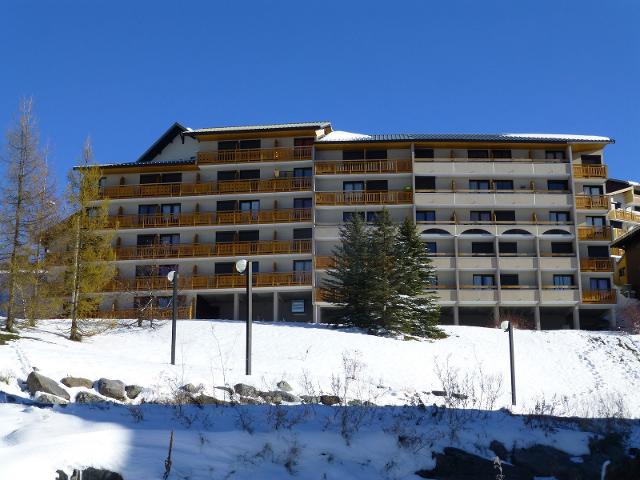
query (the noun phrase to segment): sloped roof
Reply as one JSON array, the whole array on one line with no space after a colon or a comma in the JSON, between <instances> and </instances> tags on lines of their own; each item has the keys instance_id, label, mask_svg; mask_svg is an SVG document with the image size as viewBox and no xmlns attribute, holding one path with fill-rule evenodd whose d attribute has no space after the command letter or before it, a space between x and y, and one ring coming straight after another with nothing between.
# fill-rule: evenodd
<instances>
[{"instance_id":1,"label":"sloped roof","mask_svg":"<svg viewBox=\"0 0 640 480\"><path fill-rule=\"evenodd\" d=\"M154 158L179 135L180 135L185 131L189 130L180 123L176 122L168 128L138 159L137 162L144 163L151 161Z\"/></svg>"},{"instance_id":2,"label":"sloped roof","mask_svg":"<svg viewBox=\"0 0 640 480\"><path fill-rule=\"evenodd\" d=\"M331 126L330 122L322 121L318 122L307 122L295 123L273 124L255 125L233 126L228 126L207 128L190 130L183 132L186 136L195 136L204 134L227 133L238 133L258 131L290 130L301 129L319 129L329 127Z\"/></svg>"},{"instance_id":3,"label":"sloped roof","mask_svg":"<svg viewBox=\"0 0 640 480\"><path fill-rule=\"evenodd\" d=\"M468 134L446 133L422 134L375 134L371 135L346 132L336 132L340 135L329 134L319 139L317 143L350 143L373 142L420 141L463 142L489 142L512 143L614 143L614 140L609 137L565 134L533 134L529 133L519 134Z\"/></svg>"},{"instance_id":4,"label":"sloped roof","mask_svg":"<svg viewBox=\"0 0 640 480\"><path fill-rule=\"evenodd\" d=\"M640 227L636 226L612 242L610 246L614 248L627 248L631 244L635 243L640 242Z\"/></svg>"}]
</instances>

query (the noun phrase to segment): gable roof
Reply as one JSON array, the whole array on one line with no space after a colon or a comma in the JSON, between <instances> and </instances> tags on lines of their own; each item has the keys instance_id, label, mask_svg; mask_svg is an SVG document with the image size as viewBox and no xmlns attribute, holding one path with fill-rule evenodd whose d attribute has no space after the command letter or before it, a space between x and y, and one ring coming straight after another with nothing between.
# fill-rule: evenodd
<instances>
[{"instance_id":1,"label":"gable roof","mask_svg":"<svg viewBox=\"0 0 640 480\"><path fill-rule=\"evenodd\" d=\"M145 163L152 160L168 145L178 136L189 130L178 122L175 122L136 160L136 162Z\"/></svg>"},{"instance_id":2,"label":"gable roof","mask_svg":"<svg viewBox=\"0 0 640 480\"><path fill-rule=\"evenodd\" d=\"M323 129L331 126L330 122L322 121L318 122L308 122L294 123L274 124L254 125L217 127L189 130L182 133L187 136L193 136L209 134L224 133L239 133L259 131L275 131L286 130L309 129Z\"/></svg>"}]
</instances>

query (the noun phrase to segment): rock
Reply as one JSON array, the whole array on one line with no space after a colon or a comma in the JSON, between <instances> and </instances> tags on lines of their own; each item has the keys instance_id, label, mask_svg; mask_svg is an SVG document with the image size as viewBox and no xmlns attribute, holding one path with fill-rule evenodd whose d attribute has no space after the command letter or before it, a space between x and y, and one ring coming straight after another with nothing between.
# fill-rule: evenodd
<instances>
[{"instance_id":1,"label":"rock","mask_svg":"<svg viewBox=\"0 0 640 480\"><path fill-rule=\"evenodd\" d=\"M634 458L626 457L610 464L607 469L606 478L608 480L637 480L640 476L640 456L635 456Z\"/></svg>"},{"instance_id":2,"label":"rock","mask_svg":"<svg viewBox=\"0 0 640 480\"><path fill-rule=\"evenodd\" d=\"M208 395L200 394L200 395L192 397L193 402L198 405L228 405L231 403Z\"/></svg>"},{"instance_id":3,"label":"rock","mask_svg":"<svg viewBox=\"0 0 640 480\"><path fill-rule=\"evenodd\" d=\"M69 480L69 478L67 474L65 472L61 470L57 470L56 473L58 475L56 479L54 480Z\"/></svg>"},{"instance_id":4,"label":"rock","mask_svg":"<svg viewBox=\"0 0 640 480\"><path fill-rule=\"evenodd\" d=\"M259 391L254 387L243 383L239 383L234 386L234 392L241 396L254 397L254 398L259 396Z\"/></svg>"},{"instance_id":5,"label":"rock","mask_svg":"<svg viewBox=\"0 0 640 480\"><path fill-rule=\"evenodd\" d=\"M288 392L280 391L269 391L265 392L258 392L259 397L266 401L264 402L275 404L279 404L283 402L293 403L296 402L300 402L300 398Z\"/></svg>"},{"instance_id":6,"label":"rock","mask_svg":"<svg viewBox=\"0 0 640 480\"><path fill-rule=\"evenodd\" d=\"M250 397L241 397L243 396L239 397L239 402L240 404L251 405L260 405L264 403L258 399Z\"/></svg>"},{"instance_id":7,"label":"rock","mask_svg":"<svg viewBox=\"0 0 640 480\"><path fill-rule=\"evenodd\" d=\"M104 403L108 401L104 398L89 392L81 391L76 395L75 402L78 403L85 404Z\"/></svg>"},{"instance_id":8,"label":"rock","mask_svg":"<svg viewBox=\"0 0 640 480\"><path fill-rule=\"evenodd\" d=\"M468 396L463 394L456 393L452 393L451 396L456 399L461 400L467 400L468 398Z\"/></svg>"},{"instance_id":9,"label":"rock","mask_svg":"<svg viewBox=\"0 0 640 480\"><path fill-rule=\"evenodd\" d=\"M511 456L511 464L524 468L530 471L537 476L554 476L561 479L568 478L574 479L579 479L583 478L581 472L583 468L571 460L571 455L552 447L541 445L535 445L532 447L515 449Z\"/></svg>"},{"instance_id":10,"label":"rock","mask_svg":"<svg viewBox=\"0 0 640 480\"><path fill-rule=\"evenodd\" d=\"M35 398L37 402L55 405L66 405L69 403L68 400L62 398L48 393L41 392L37 392Z\"/></svg>"},{"instance_id":11,"label":"rock","mask_svg":"<svg viewBox=\"0 0 640 480\"><path fill-rule=\"evenodd\" d=\"M372 402L368 401L364 401L357 399L352 399L347 402L348 407L349 406L353 406L358 407L358 406L371 407L376 405Z\"/></svg>"},{"instance_id":12,"label":"rock","mask_svg":"<svg viewBox=\"0 0 640 480\"><path fill-rule=\"evenodd\" d=\"M471 454L459 449L450 447L445 447L443 453L433 453L432 455L436 460L436 467L431 470L420 470L414 473L419 477L424 478L443 480L472 480L496 478L498 472L494 467L493 461L476 455ZM533 480L533 475L526 469L509 465L503 463L502 466L503 473L508 480Z\"/></svg>"},{"instance_id":13,"label":"rock","mask_svg":"<svg viewBox=\"0 0 640 480\"><path fill-rule=\"evenodd\" d=\"M191 383L189 383L180 387L180 390L192 394L197 394L201 392L204 388L205 387L201 384L197 386Z\"/></svg>"},{"instance_id":14,"label":"rock","mask_svg":"<svg viewBox=\"0 0 640 480\"><path fill-rule=\"evenodd\" d=\"M291 386L284 380L282 380L277 383L277 388L282 391L289 392L290 392L293 390Z\"/></svg>"},{"instance_id":15,"label":"rock","mask_svg":"<svg viewBox=\"0 0 640 480\"><path fill-rule=\"evenodd\" d=\"M234 390L232 388L225 386L217 386L213 389L221 390L225 392L229 395L231 396L234 394Z\"/></svg>"},{"instance_id":16,"label":"rock","mask_svg":"<svg viewBox=\"0 0 640 480\"><path fill-rule=\"evenodd\" d=\"M341 403L341 399L337 396L333 395L321 395L320 398L320 402L324 405L330 406L335 405Z\"/></svg>"},{"instance_id":17,"label":"rock","mask_svg":"<svg viewBox=\"0 0 640 480\"><path fill-rule=\"evenodd\" d=\"M112 380L104 378L100 378L97 383L97 389L99 393L107 397L122 401L126 400L125 389L125 385L122 381L116 380Z\"/></svg>"},{"instance_id":18,"label":"rock","mask_svg":"<svg viewBox=\"0 0 640 480\"><path fill-rule=\"evenodd\" d=\"M445 391L435 390L434 390L430 392L432 395L437 396L443 397L447 395Z\"/></svg>"},{"instance_id":19,"label":"rock","mask_svg":"<svg viewBox=\"0 0 640 480\"><path fill-rule=\"evenodd\" d=\"M509 454L508 451L505 446L501 442L494 440L489 444L489 449L497 456L502 460L508 459Z\"/></svg>"},{"instance_id":20,"label":"rock","mask_svg":"<svg viewBox=\"0 0 640 480\"><path fill-rule=\"evenodd\" d=\"M125 390L126 394L129 399L134 399L138 397L138 396L141 392L143 388L143 387L136 385L127 385L126 387L125 385Z\"/></svg>"},{"instance_id":21,"label":"rock","mask_svg":"<svg viewBox=\"0 0 640 480\"><path fill-rule=\"evenodd\" d=\"M120 474L104 469L98 469L91 467L85 469L80 473L78 470L74 470L73 474L70 480L124 480Z\"/></svg>"},{"instance_id":22,"label":"rock","mask_svg":"<svg viewBox=\"0 0 640 480\"><path fill-rule=\"evenodd\" d=\"M301 395L300 397L303 403L308 404L316 404L320 403L320 397L318 396L305 395Z\"/></svg>"},{"instance_id":23,"label":"rock","mask_svg":"<svg viewBox=\"0 0 640 480\"><path fill-rule=\"evenodd\" d=\"M33 395L37 392L42 392L51 394L65 399L70 401L70 395L52 379L34 371L32 371L27 378L27 387L31 395Z\"/></svg>"},{"instance_id":24,"label":"rock","mask_svg":"<svg viewBox=\"0 0 640 480\"><path fill-rule=\"evenodd\" d=\"M61 383L66 386L70 388L78 387L93 388L93 384L94 382L86 378L80 377L73 377L69 376L61 379Z\"/></svg>"}]
</instances>

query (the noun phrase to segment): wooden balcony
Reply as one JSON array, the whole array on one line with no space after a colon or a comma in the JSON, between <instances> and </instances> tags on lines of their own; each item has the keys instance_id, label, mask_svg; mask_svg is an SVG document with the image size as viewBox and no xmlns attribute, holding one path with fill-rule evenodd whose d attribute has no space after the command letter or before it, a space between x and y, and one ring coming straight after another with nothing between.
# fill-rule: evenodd
<instances>
[{"instance_id":1,"label":"wooden balcony","mask_svg":"<svg viewBox=\"0 0 640 480\"><path fill-rule=\"evenodd\" d=\"M329 256L316 256L315 259L315 268L319 270L325 270L329 268L332 268L334 264L334 260L333 257Z\"/></svg>"},{"instance_id":2,"label":"wooden balcony","mask_svg":"<svg viewBox=\"0 0 640 480\"><path fill-rule=\"evenodd\" d=\"M241 211L228 211L197 213L134 215L119 215L109 217L108 228L124 229L131 228L158 228L192 226L205 226L247 224L266 224L300 222L310 222L312 217L311 209L280 209L278 210Z\"/></svg>"},{"instance_id":3,"label":"wooden balcony","mask_svg":"<svg viewBox=\"0 0 640 480\"><path fill-rule=\"evenodd\" d=\"M636 194L633 188L629 188L625 193L624 191L624 199L625 203L630 205L633 204L640 204L640 195Z\"/></svg>"},{"instance_id":4,"label":"wooden balcony","mask_svg":"<svg viewBox=\"0 0 640 480\"><path fill-rule=\"evenodd\" d=\"M245 288L247 279L245 275L235 274L218 274L210 276L179 277L178 289L183 290ZM127 279L117 278L110 282L102 291L109 292L126 292L137 291L146 292L168 290L172 290L173 286L165 276L159 277L140 277ZM275 272L273 273L253 273L253 284L254 288L268 287L311 286L312 272Z\"/></svg>"},{"instance_id":5,"label":"wooden balcony","mask_svg":"<svg viewBox=\"0 0 640 480\"><path fill-rule=\"evenodd\" d=\"M578 239L581 240L604 241L611 241L612 238L611 229L610 227L578 227Z\"/></svg>"},{"instance_id":6,"label":"wooden balcony","mask_svg":"<svg viewBox=\"0 0 640 480\"><path fill-rule=\"evenodd\" d=\"M609 203L610 205L609 197L605 195L575 195L576 203L576 208L581 209L609 209Z\"/></svg>"},{"instance_id":7,"label":"wooden balcony","mask_svg":"<svg viewBox=\"0 0 640 480\"><path fill-rule=\"evenodd\" d=\"M270 241L216 243L212 244L177 244L171 245L167 244L119 247L114 249L116 260L149 259L229 256L242 256L311 253L311 240L274 240Z\"/></svg>"},{"instance_id":8,"label":"wooden balcony","mask_svg":"<svg viewBox=\"0 0 640 480\"><path fill-rule=\"evenodd\" d=\"M365 160L361 161L325 162L319 162L315 164L315 174L320 175L333 174L337 175L346 174L372 174L395 173L410 173L412 170L411 160Z\"/></svg>"},{"instance_id":9,"label":"wooden balcony","mask_svg":"<svg viewBox=\"0 0 640 480\"><path fill-rule=\"evenodd\" d=\"M613 247L609 249L611 250L610 251L611 255L618 256L622 257L625 253L625 250L621 248L617 248Z\"/></svg>"},{"instance_id":10,"label":"wooden balcony","mask_svg":"<svg viewBox=\"0 0 640 480\"><path fill-rule=\"evenodd\" d=\"M113 199L120 198L163 197L173 197L207 195L217 195L241 193L267 193L311 190L311 178L307 177L256 179L198 183L163 183L127 185L103 187L100 191L101 198L109 198Z\"/></svg>"},{"instance_id":11,"label":"wooden balcony","mask_svg":"<svg viewBox=\"0 0 640 480\"><path fill-rule=\"evenodd\" d=\"M613 271L613 263L611 259L592 259L586 258L580 260L580 271L599 272L609 272Z\"/></svg>"},{"instance_id":12,"label":"wooden balcony","mask_svg":"<svg viewBox=\"0 0 640 480\"><path fill-rule=\"evenodd\" d=\"M589 304L615 304L617 301L617 290L582 290L582 303Z\"/></svg>"},{"instance_id":13,"label":"wooden balcony","mask_svg":"<svg viewBox=\"0 0 640 480\"><path fill-rule=\"evenodd\" d=\"M615 220L631 222L640 223L640 212L629 211L620 209L615 209L610 211L608 215L610 220Z\"/></svg>"},{"instance_id":14,"label":"wooden balcony","mask_svg":"<svg viewBox=\"0 0 640 480\"><path fill-rule=\"evenodd\" d=\"M135 309L107 310L94 312L91 316L92 318L109 319L172 319L172 308L167 308L149 307L144 309ZM177 309L177 319L192 319L192 306L179 306Z\"/></svg>"},{"instance_id":15,"label":"wooden balcony","mask_svg":"<svg viewBox=\"0 0 640 480\"><path fill-rule=\"evenodd\" d=\"M607 167L604 165L573 165L573 174L575 178L607 178L608 175L607 171Z\"/></svg>"},{"instance_id":16,"label":"wooden balcony","mask_svg":"<svg viewBox=\"0 0 640 480\"><path fill-rule=\"evenodd\" d=\"M411 204L413 200L412 192L400 191L384 191L380 192L364 191L344 191L340 192L317 192L315 195L316 205L321 206L350 205L392 205Z\"/></svg>"},{"instance_id":17,"label":"wooden balcony","mask_svg":"<svg viewBox=\"0 0 640 480\"><path fill-rule=\"evenodd\" d=\"M218 164L241 163L273 162L282 161L308 160L312 159L312 146L301 146L303 147L260 149L250 149L222 150L206 152L197 152L197 164Z\"/></svg>"}]
</instances>

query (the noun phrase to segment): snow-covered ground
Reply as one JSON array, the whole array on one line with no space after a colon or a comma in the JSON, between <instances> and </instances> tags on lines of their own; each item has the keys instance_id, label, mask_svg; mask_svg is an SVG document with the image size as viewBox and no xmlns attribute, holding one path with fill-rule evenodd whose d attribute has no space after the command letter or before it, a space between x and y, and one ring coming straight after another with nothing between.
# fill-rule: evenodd
<instances>
[{"instance_id":1,"label":"snow-covered ground","mask_svg":"<svg viewBox=\"0 0 640 480\"><path fill-rule=\"evenodd\" d=\"M67 321L42 321L37 328L21 331L22 338L0 346L0 391L26 399L18 384L36 367L41 373L58 381L65 376L117 379L146 388L134 403L169 398L181 384L203 384L208 395L223 396L213 387L244 382L263 390L273 390L279 380L286 380L298 395L336 394L392 407L376 409L361 421L356 414L346 422L355 425L352 438L345 438L344 419L335 407L301 405L288 407L248 406L199 408L191 406L180 409L158 405L99 407L75 404L65 407L44 408L3 402L0 392L0 478L54 478L55 469L100 465L118 471L128 478L161 478L171 430L176 431L173 478L284 478L293 473L300 478L406 478L417 469L434 467L430 452L452 444L450 418L415 422L418 409L400 407L417 402L442 404L444 398L430 393L454 385L464 393L496 392L496 401L470 401L459 406L498 409L510 405L508 338L502 330L471 327L443 327L450 337L435 341L406 341L306 324L253 324L253 376L244 376L244 324L230 321L184 321L178 323L176 366L170 365L170 322L158 323L155 328L120 327L77 343L66 340ZM541 412L559 415L640 417L640 337L617 333L565 331L515 331L515 356L518 403L515 413ZM509 446L541 443L556 446L573 455L585 455L589 435L576 429L534 430L519 418L495 410L482 417L464 418L454 443L480 455L491 456L482 445L495 438ZM413 449L398 444L398 432L407 432L422 439ZM67 389L73 398L82 388ZM502 379L502 389L493 388ZM638 431L631 438L638 443Z\"/></svg>"}]
</instances>

